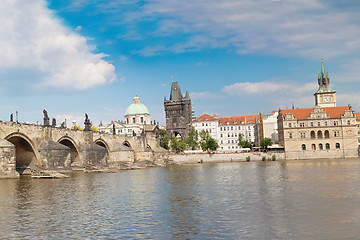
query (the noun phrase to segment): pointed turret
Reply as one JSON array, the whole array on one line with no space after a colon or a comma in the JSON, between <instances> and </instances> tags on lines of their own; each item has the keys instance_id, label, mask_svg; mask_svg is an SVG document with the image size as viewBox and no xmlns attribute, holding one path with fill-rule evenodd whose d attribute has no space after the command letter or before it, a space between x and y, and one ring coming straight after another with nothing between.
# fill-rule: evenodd
<instances>
[{"instance_id":1,"label":"pointed turret","mask_svg":"<svg viewBox=\"0 0 360 240\"><path fill-rule=\"evenodd\" d=\"M184 100L190 100L190 96L188 92L188 91L187 89L186 94Z\"/></svg>"}]
</instances>

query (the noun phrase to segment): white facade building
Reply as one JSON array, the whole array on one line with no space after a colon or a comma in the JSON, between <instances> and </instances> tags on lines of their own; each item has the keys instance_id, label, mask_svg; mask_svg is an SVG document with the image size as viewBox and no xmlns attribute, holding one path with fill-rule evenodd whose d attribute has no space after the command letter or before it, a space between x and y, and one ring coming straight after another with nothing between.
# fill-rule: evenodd
<instances>
[{"instance_id":1,"label":"white facade building","mask_svg":"<svg viewBox=\"0 0 360 240\"><path fill-rule=\"evenodd\" d=\"M240 134L243 134L243 139L248 141L253 144L255 140L255 127L256 121L259 117L259 115L232 116L230 117L218 117L215 115L211 116L207 114L204 114L197 118L193 121L193 125L198 132L204 130L209 132L211 137L212 137L217 141L219 145L218 152L234 152L242 150L238 145L238 139Z\"/></svg>"}]
</instances>

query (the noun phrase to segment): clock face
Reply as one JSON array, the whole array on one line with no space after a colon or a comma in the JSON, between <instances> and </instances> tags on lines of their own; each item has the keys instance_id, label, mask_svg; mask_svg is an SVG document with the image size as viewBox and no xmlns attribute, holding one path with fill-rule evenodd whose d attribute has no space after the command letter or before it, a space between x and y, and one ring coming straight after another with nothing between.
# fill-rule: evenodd
<instances>
[{"instance_id":1,"label":"clock face","mask_svg":"<svg viewBox=\"0 0 360 240\"><path fill-rule=\"evenodd\" d=\"M323 97L323 102L328 103L330 101L329 97Z\"/></svg>"}]
</instances>

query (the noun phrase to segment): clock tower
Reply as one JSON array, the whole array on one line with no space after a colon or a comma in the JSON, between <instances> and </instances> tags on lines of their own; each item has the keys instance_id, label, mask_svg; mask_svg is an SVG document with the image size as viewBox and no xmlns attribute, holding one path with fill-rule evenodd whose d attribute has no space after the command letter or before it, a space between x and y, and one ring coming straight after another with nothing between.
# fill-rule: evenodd
<instances>
[{"instance_id":1,"label":"clock tower","mask_svg":"<svg viewBox=\"0 0 360 240\"><path fill-rule=\"evenodd\" d=\"M321 71L318 76L318 81L319 87L318 91L314 94L315 98L315 104L316 106L325 107L336 107L336 98L335 93L337 93L330 88L329 74L326 72L325 74L325 69L324 64L322 59L322 62Z\"/></svg>"}]
</instances>

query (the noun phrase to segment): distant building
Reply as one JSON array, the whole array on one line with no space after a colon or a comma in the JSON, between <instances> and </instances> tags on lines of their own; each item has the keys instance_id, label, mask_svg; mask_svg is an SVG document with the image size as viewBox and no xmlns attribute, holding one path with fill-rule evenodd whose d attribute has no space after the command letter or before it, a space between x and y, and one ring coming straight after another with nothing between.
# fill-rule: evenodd
<instances>
[{"instance_id":1,"label":"distant building","mask_svg":"<svg viewBox=\"0 0 360 240\"><path fill-rule=\"evenodd\" d=\"M124 121L113 121L109 124L103 126L102 124L98 128L99 131L105 133L115 134L129 136L138 136L146 132L146 130L153 131L158 131L158 128L155 128L155 125L151 125L150 113L145 105L140 102L140 98L136 95L133 99L133 103L127 107L124 117Z\"/></svg>"},{"instance_id":2,"label":"distant building","mask_svg":"<svg viewBox=\"0 0 360 240\"><path fill-rule=\"evenodd\" d=\"M336 107L336 102L335 91L331 90L329 86L330 82L328 73L325 74L325 69L322 61L321 73L318 78L319 89L315 94L315 108L289 109L280 109L278 112L278 126L279 144L284 147L286 158L291 159L328 158L333 158L358 157L358 134L359 130L357 126L357 119L353 111L350 106L340 107Z\"/></svg>"},{"instance_id":3,"label":"distant building","mask_svg":"<svg viewBox=\"0 0 360 240\"><path fill-rule=\"evenodd\" d=\"M187 90L185 96L182 95L179 84L176 80L176 82L172 82L170 97L168 101L165 96L164 105L166 117L166 129L171 137L173 136L180 137L184 140L187 136L189 131L191 131L192 116L191 101L188 91Z\"/></svg>"},{"instance_id":4,"label":"distant building","mask_svg":"<svg viewBox=\"0 0 360 240\"><path fill-rule=\"evenodd\" d=\"M261 139L266 138L268 138L272 140L274 146L278 146L278 126L277 121L278 111L275 111L269 114L260 114L255 126L255 146L258 147L260 146Z\"/></svg>"},{"instance_id":5,"label":"distant building","mask_svg":"<svg viewBox=\"0 0 360 240\"><path fill-rule=\"evenodd\" d=\"M248 140L254 146L255 136L255 128L256 120L259 119L259 115L229 116L231 117L218 117L215 115L211 116L207 114L204 114L194 120L192 126L199 132L203 130L209 132L210 136L217 140L219 145L218 152L236 152L241 150L241 147L238 146L238 139L240 134L242 135L244 140Z\"/></svg>"},{"instance_id":6,"label":"distant building","mask_svg":"<svg viewBox=\"0 0 360 240\"><path fill-rule=\"evenodd\" d=\"M150 114L146 106L140 102L140 98L137 96L136 95L133 99L133 103L127 107L124 118L124 122L127 124L150 124L151 122L150 118Z\"/></svg>"}]
</instances>

